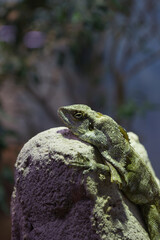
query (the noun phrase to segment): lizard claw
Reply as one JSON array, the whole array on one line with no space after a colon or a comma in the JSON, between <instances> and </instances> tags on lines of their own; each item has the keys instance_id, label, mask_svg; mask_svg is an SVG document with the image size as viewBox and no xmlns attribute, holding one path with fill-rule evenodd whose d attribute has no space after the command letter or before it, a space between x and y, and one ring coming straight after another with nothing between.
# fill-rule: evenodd
<instances>
[{"instance_id":1,"label":"lizard claw","mask_svg":"<svg viewBox=\"0 0 160 240\"><path fill-rule=\"evenodd\" d=\"M78 167L86 169L84 171L83 169L83 174L86 174L90 172L90 171L94 171L96 170L98 166L96 162L90 162L92 161L88 162L90 161L83 162L71 160L68 162L68 161L66 162L68 166L69 165L74 167Z\"/></svg>"}]
</instances>

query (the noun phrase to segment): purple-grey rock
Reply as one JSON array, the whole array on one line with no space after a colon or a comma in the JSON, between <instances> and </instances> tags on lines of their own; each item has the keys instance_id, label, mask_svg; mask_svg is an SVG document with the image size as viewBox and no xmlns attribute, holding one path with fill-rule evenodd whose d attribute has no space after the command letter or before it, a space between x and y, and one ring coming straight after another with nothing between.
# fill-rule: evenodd
<instances>
[{"instance_id":1,"label":"purple-grey rock","mask_svg":"<svg viewBox=\"0 0 160 240\"><path fill-rule=\"evenodd\" d=\"M115 184L110 182L110 176L99 170L85 172L85 168L78 166L78 164L95 164L102 161L101 157L94 147L77 139L67 128L62 127L48 130L39 134L30 140L25 145L22 149L17 159L15 167L15 185L12 197L12 240L121 240L149 240L148 234L145 230L144 224L139 211L135 205L128 201Z\"/></svg>"}]
</instances>

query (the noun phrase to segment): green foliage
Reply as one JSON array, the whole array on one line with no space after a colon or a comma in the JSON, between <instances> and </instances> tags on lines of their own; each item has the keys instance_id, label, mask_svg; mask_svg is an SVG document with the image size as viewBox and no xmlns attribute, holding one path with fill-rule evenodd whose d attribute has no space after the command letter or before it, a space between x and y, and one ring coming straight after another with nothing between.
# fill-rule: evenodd
<instances>
[{"instance_id":1,"label":"green foliage","mask_svg":"<svg viewBox=\"0 0 160 240\"><path fill-rule=\"evenodd\" d=\"M7 204L10 204L9 200L9 196L7 196L7 194L6 185L11 184L13 184L13 173L9 167L3 167L0 172L0 211L6 214L9 214L9 205Z\"/></svg>"},{"instance_id":2,"label":"green foliage","mask_svg":"<svg viewBox=\"0 0 160 240\"><path fill-rule=\"evenodd\" d=\"M126 119L130 120L134 118L133 117L137 115L144 116L146 115L148 111L156 110L159 109L159 106L155 104L150 102L151 101L146 100L142 102L140 102L132 100L128 100L127 102L119 107L117 116L118 116L119 119Z\"/></svg>"},{"instance_id":3,"label":"green foliage","mask_svg":"<svg viewBox=\"0 0 160 240\"><path fill-rule=\"evenodd\" d=\"M59 39L68 39L71 51L76 64L83 72L86 61L89 65L92 49L92 44L97 34L106 28L108 21L108 11L113 8L122 13L125 6L129 7L128 1L117 1L91 0L77 2L73 0L68 1L66 0L53 0L33 1L24 0L15 2L11 4L3 2L1 6L4 11L0 11L0 23L5 26L9 26L12 33L11 39L6 41L0 41L0 47L2 52L3 58L0 63L1 67L1 71L0 73L3 77L10 74L16 81L24 83L29 71L32 67L28 59L38 51L42 51L48 47L44 44L42 47L34 48L29 48L25 45L24 40L27 33L31 31L39 31L45 33L46 43L52 35L52 41ZM63 62L63 56L61 55L60 64Z\"/></svg>"},{"instance_id":4,"label":"green foliage","mask_svg":"<svg viewBox=\"0 0 160 240\"><path fill-rule=\"evenodd\" d=\"M130 13L131 7L133 3L133 1L131 0L130 1L126 0L109 0L108 3L112 10L120 12L126 15L129 15Z\"/></svg>"},{"instance_id":5,"label":"green foliage","mask_svg":"<svg viewBox=\"0 0 160 240\"><path fill-rule=\"evenodd\" d=\"M3 125L0 120L0 153L1 155L1 151L6 148L7 144L6 142L6 138L10 131L11 130L7 130ZM0 115L5 117L5 112L3 110L2 106L0 106Z\"/></svg>"},{"instance_id":6,"label":"green foliage","mask_svg":"<svg viewBox=\"0 0 160 240\"><path fill-rule=\"evenodd\" d=\"M1 163L2 151L7 147L7 143L6 138L9 136L14 135L15 137L15 132L9 129L6 129L0 121L0 212L2 212L6 214L9 214L9 204L10 204L7 187L8 185L13 184L13 173L10 167L2 165ZM3 110L2 105L0 108L0 112L1 116L6 117L6 115L4 111Z\"/></svg>"},{"instance_id":7,"label":"green foliage","mask_svg":"<svg viewBox=\"0 0 160 240\"><path fill-rule=\"evenodd\" d=\"M128 101L126 101L128 102L120 106L118 110L118 114L117 114L120 119L127 118L128 118L128 119L133 117L136 113L138 111L138 107L136 103L132 100Z\"/></svg>"}]
</instances>

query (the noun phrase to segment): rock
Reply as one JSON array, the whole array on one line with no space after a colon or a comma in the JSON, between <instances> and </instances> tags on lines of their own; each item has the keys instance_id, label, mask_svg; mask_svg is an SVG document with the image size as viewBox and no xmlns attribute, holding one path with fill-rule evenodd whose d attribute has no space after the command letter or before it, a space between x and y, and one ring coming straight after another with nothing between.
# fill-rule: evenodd
<instances>
[{"instance_id":1,"label":"rock","mask_svg":"<svg viewBox=\"0 0 160 240\"><path fill-rule=\"evenodd\" d=\"M61 127L42 132L27 142L22 149L16 162L15 177L15 185L12 197L12 240L94 240L144 240L149 240L145 227L138 208L127 199L118 188L117 185L110 182L110 174L100 169L89 171L89 168L83 165L95 166L97 161L100 165L103 161L99 153L93 146L81 141L66 128Z\"/></svg>"}]
</instances>

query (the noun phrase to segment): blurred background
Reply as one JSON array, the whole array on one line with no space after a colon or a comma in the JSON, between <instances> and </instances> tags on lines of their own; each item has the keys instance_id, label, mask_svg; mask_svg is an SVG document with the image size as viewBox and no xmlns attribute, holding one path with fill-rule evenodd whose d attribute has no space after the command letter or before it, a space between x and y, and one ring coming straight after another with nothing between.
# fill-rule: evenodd
<instances>
[{"instance_id":1,"label":"blurred background","mask_svg":"<svg viewBox=\"0 0 160 240\"><path fill-rule=\"evenodd\" d=\"M155 0L83 0L79 1L69 0L0 0L0 240L9 240L11 227L10 214L10 199L14 182L13 171L17 155L25 142L38 133L50 128L62 125L57 116L57 108L63 105L78 103L86 104L98 111L111 116L128 131L132 131L139 135L140 140L145 146L157 175L160 179L160 166L159 162L160 148L159 144L160 130L160 37L160 2Z\"/></svg>"}]
</instances>

